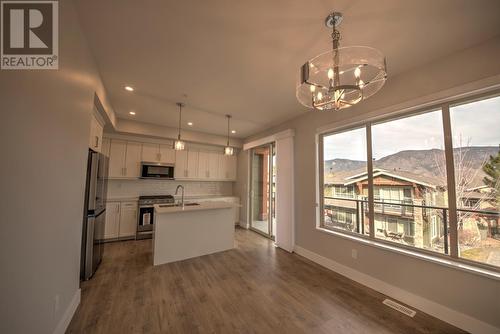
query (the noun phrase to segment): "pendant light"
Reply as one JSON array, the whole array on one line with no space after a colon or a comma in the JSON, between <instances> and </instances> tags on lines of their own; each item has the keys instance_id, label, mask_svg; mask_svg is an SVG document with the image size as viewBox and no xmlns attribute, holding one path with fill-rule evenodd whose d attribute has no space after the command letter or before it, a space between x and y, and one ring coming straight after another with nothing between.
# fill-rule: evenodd
<instances>
[{"instance_id":1,"label":"pendant light","mask_svg":"<svg viewBox=\"0 0 500 334\"><path fill-rule=\"evenodd\" d=\"M179 102L175 104L178 106L179 106L179 116L178 135L177 140L174 141L174 145L173 146L174 150L180 151L185 149L185 142L181 140L181 124L182 108L184 105L183 103Z\"/></svg>"},{"instance_id":2,"label":"pendant light","mask_svg":"<svg viewBox=\"0 0 500 334\"><path fill-rule=\"evenodd\" d=\"M227 121L227 142L226 146L224 150L224 154L228 156L232 156L234 152L234 149L229 144L230 123L231 115L226 115Z\"/></svg>"},{"instance_id":3,"label":"pendant light","mask_svg":"<svg viewBox=\"0 0 500 334\"><path fill-rule=\"evenodd\" d=\"M352 106L364 100L378 92L385 83L387 76L385 57L379 50L365 46L356 46L340 47L340 33L337 29L343 18L342 13L334 12L327 16L325 23L326 27L332 30L332 49L313 58L305 63L300 69L300 81L296 91L297 100L305 106L317 110L323 111L344 109Z\"/></svg>"}]
</instances>

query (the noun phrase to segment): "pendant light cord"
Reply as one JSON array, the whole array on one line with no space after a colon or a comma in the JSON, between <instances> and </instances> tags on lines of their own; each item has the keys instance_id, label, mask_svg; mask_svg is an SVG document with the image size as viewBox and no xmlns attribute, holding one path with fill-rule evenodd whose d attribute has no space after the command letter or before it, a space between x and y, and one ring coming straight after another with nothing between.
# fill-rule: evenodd
<instances>
[{"instance_id":1,"label":"pendant light cord","mask_svg":"<svg viewBox=\"0 0 500 334\"><path fill-rule=\"evenodd\" d=\"M230 125L230 121L231 115L226 115L228 121L227 122L227 145L229 148L229 137Z\"/></svg>"},{"instance_id":2,"label":"pendant light cord","mask_svg":"<svg viewBox=\"0 0 500 334\"><path fill-rule=\"evenodd\" d=\"M182 112L182 108L183 104L179 102L179 103L176 104L179 106L179 117L178 134L178 140L182 139L181 138L181 122Z\"/></svg>"}]
</instances>

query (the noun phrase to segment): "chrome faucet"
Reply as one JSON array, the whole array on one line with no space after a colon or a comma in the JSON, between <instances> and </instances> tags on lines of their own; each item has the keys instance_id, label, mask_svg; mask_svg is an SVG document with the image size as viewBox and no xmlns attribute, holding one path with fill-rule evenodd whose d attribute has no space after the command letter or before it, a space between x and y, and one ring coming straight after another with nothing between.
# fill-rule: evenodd
<instances>
[{"instance_id":1,"label":"chrome faucet","mask_svg":"<svg viewBox=\"0 0 500 334\"><path fill-rule=\"evenodd\" d=\"M175 195L179 194L178 193L179 188L182 189L181 198L181 203L180 203L183 208L184 206L184 186L180 185L178 185L175 192Z\"/></svg>"}]
</instances>

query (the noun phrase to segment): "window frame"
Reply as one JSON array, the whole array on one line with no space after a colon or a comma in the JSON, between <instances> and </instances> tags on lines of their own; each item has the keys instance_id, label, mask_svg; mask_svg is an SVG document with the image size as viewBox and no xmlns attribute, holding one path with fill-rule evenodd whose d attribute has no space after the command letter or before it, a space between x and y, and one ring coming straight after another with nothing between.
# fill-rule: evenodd
<instances>
[{"instance_id":1,"label":"window frame","mask_svg":"<svg viewBox=\"0 0 500 334\"><path fill-rule=\"evenodd\" d=\"M458 105L471 103L500 96L500 88L476 94L468 94L464 97L447 98L440 102L432 104L425 104L379 116L344 124L317 131L316 138L316 229L322 231L356 240L378 246L382 246L394 250L400 249L402 253L413 254L419 257L434 259L438 262L445 260L456 262L456 266L461 267L461 263L472 268L483 269L493 272L486 275L500 279L500 267L470 260L459 256L456 192L450 108ZM444 141L444 147L448 196L447 203L449 231L449 254L435 252L430 250L392 242L375 237L374 187L373 182L372 136L371 129L373 123L381 123L423 114L436 111L441 112ZM361 128L365 128L367 161L368 191L368 207L369 235L358 233L337 228L332 229L324 227L324 167L324 137Z\"/></svg>"}]
</instances>

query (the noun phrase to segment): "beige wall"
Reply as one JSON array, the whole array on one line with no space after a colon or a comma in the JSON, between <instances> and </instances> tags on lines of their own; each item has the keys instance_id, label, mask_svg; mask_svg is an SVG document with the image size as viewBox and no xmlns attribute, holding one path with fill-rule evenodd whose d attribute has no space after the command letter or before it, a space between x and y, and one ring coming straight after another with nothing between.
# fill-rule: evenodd
<instances>
[{"instance_id":1,"label":"beige wall","mask_svg":"<svg viewBox=\"0 0 500 334\"><path fill-rule=\"evenodd\" d=\"M97 70L82 33L72 1L59 1L60 35L59 70L17 71L0 71L1 150L2 154L1 172L1 184L0 281L0 333L52 333L56 327L79 288L79 269L84 190L90 119L93 106L94 92L98 94L105 107L111 110ZM55 297L59 295L59 308L54 310Z\"/></svg>"},{"instance_id":2,"label":"beige wall","mask_svg":"<svg viewBox=\"0 0 500 334\"><path fill-rule=\"evenodd\" d=\"M237 179L233 187L233 194L239 197L241 206L240 213L240 226L247 227L247 219L248 197L248 193L249 189L248 182L248 172L249 156L248 151L241 150L238 154L237 159Z\"/></svg>"},{"instance_id":3,"label":"beige wall","mask_svg":"<svg viewBox=\"0 0 500 334\"><path fill-rule=\"evenodd\" d=\"M500 308L500 282L495 280L364 245L353 241L319 232L315 227L315 135L318 128L328 124L339 124L384 114L394 106L416 99L429 101L436 97L435 93L451 89L458 92L454 87L460 86L500 74L500 63L497 58L500 53L500 37L486 43L412 70L395 77L390 76L390 59L388 59L389 78L384 88L375 96L355 107L337 112L322 112L304 111L304 115L247 139L246 142L286 129L295 129L295 201L296 245L398 287L468 315L500 328L500 318L497 313ZM246 179L239 176L237 187L241 192L246 190ZM350 254L353 248L358 249L358 260L353 260ZM239 158L239 164L246 164L245 160ZM246 167L240 166L238 170L244 172ZM246 212L242 211L242 219L246 219ZM239 197L244 198L247 194L242 192ZM500 79L494 79L496 84L500 84Z\"/></svg>"}]
</instances>

